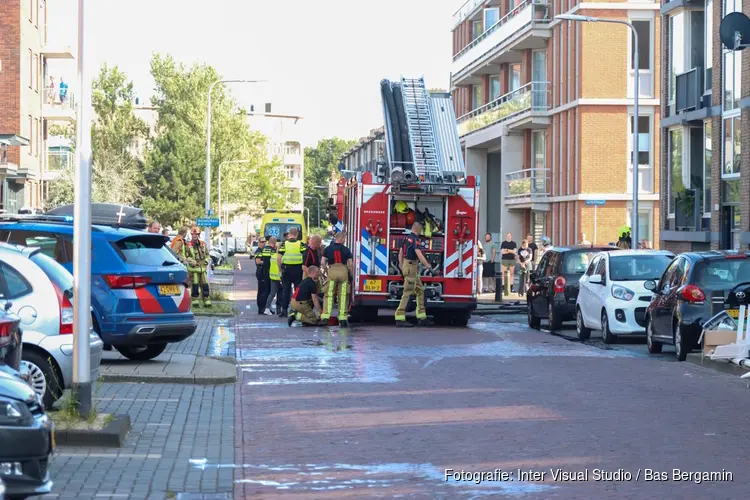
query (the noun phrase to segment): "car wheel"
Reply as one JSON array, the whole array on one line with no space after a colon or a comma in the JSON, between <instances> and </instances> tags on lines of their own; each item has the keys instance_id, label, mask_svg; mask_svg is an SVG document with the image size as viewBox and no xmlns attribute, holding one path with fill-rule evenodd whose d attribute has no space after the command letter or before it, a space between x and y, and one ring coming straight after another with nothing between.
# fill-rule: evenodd
<instances>
[{"instance_id":1,"label":"car wheel","mask_svg":"<svg viewBox=\"0 0 750 500\"><path fill-rule=\"evenodd\" d=\"M21 372L27 380L32 389L41 397L45 408L49 409L62 395L64 385L62 377L56 367L47 359L42 355L34 351L26 349L22 354Z\"/></svg>"},{"instance_id":2,"label":"car wheel","mask_svg":"<svg viewBox=\"0 0 750 500\"><path fill-rule=\"evenodd\" d=\"M679 323L680 322L676 322L674 328L674 338L675 352L678 361L685 361L687 356L691 349L687 344L687 340L685 336L681 334L681 329Z\"/></svg>"},{"instance_id":3,"label":"car wheel","mask_svg":"<svg viewBox=\"0 0 750 500\"><path fill-rule=\"evenodd\" d=\"M662 352L662 344L654 340L653 335L653 325L650 316L647 320L646 333L646 339L647 349L650 354L658 354Z\"/></svg>"},{"instance_id":4,"label":"car wheel","mask_svg":"<svg viewBox=\"0 0 750 500\"><path fill-rule=\"evenodd\" d=\"M562 321L559 315L555 314L554 305L550 302L548 306L548 320L550 332L551 331L559 330L562 324Z\"/></svg>"},{"instance_id":5,"label":"car wheel","mask_svg":"<svg viewBox=\"0 0 750 500\"><path fill-rule=\"evenodd\" d=\"M167 343L160 343L158 344L152 344L144 346L118 346L116 348L122 355L131 360L142 361L152 360L161 354L166 349Z\"/></svg>"},{"instance_id":6,"label":"car wheel","mask_svg":"<svg viewBox=\"0 0 750 500\"><path fill-rule=\"evenodd\" d=\"M528 324L530 328L536 329L540 329L541 319L534 315L533 310L531 303L527 300L527 310Z\"/></svg>"},{"instance_id":7,"label":"car wheel","mask_svg":"<svg viewBox=\"0 0 750 500\"><path fill-rule=\"evenodd\" d=\"M604 344L613 344L617 342L617 336L612 333L609 326L608 317L606 311L602 311L601 319L602 327L602 336Z\"/></svg>"},{"instance_id":8,"label":"car wheel","mask_svg":"<svg viewBox=\"0 0 750 500\"><path fill-rule=\"evenodd\" d=\"M576 317L576 325L577 335L580 340L586 340L590 338L591 330L585 326L585 325L580 308L577 308Z\"/></svg>"}]
</instances>

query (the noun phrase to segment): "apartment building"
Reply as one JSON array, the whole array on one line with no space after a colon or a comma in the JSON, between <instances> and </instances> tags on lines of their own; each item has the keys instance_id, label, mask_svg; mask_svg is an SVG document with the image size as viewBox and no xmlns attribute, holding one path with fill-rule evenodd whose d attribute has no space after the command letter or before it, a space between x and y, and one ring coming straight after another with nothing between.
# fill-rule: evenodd
<instances>
[{"instance_id":1,"label":"apartment building","mask_svg":"<svg viewBox=\"0 0 750 500\"><path fill-rule=\"evenodd\" d=\"M50 78L49 67L53 60L73 60L71 48L50 42L47 6L45 0L9 0L0 4L0 209L12 214L25 207L40 207L43 203L43 179L48 164L47 143L49 128L54 122L71 123L76 119L74 92L63 84L61 93L60 82Z\"/></svg>"},{"instance_id":2,"label":"apartment building","mask_svg":"<svg viewBox=\"0 0 750 500\"><path fill-rule=\"evenodd\" d=\"M661 247L674 251L721 249L748 249L750 242L750 124L750 57L741 51L731 51L722 46L719 36L719 28L722 18L732 12L750 13L750 4L742 5L741 0L673 0L662 3L662 64L667 70L662 77L662 102L661 141L665 146L661 153L662 176L661 225Z\"/></svg>"},{"instance_id":3,"label":"apartment building","mask_svg":"<svg viewBox=\"0 0 750 500\"><path fill-rule=\"evenodd\" d=\"M385 155L385 131L384 126L376 129L372 129L368 135L360 138L357 143L350 148L339 160L340 161L339 170L347 170L355 172L377 172L378 163L384 165L386 160ZM333 193L336 192L335 184L341 176L334 174L333 187Z\"/></svg>"},{"instance_id":4,"label":"apartment building","mask_svg":"<svg viewBox=\"0 0 750 500\"><path fill-rule=\"evenodd\" d=\"M550 236L555 245L575 244L581 231L595 244L617 241L619 226L631 224L633 95L634 80L632 35L625 25L555 20L558 14L574 14L633 22L639 36L638 194L640 238L658 243L659 219L659 141L660 49L659 3L647 0L578 3L574 0L467 0L454 15L451 88L468 174L480 176L482 183L480 229L498 235L510 231L516 240L528 233Z\"/></svg>"}]
</instances>

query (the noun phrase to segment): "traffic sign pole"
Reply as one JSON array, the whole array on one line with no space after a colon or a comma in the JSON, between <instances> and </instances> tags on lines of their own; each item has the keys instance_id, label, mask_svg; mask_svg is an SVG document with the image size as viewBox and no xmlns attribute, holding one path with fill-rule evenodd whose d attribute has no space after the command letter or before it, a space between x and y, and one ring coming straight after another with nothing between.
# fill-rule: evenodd
<instances>
[{"instance_id":1,"label":"traffic sign pole","mask_svg":"<svg viewBox=\"0 0 750 500\"><path fill-rule=\"evenodd\" d=\"M606 200L586 200L585 203L588 206L594 206L594 224L593 243L596 244L597 242L597 210L598 206L603 206L606 204Z\"/></svg>"}]
</instances>

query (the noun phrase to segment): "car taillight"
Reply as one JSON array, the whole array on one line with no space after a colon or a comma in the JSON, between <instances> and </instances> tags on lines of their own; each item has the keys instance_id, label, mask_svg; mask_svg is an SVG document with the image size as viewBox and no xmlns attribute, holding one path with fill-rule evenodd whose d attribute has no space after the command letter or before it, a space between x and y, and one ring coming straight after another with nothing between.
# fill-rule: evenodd
<instances>
[{"instance_id":1,"label":"car taillight","mask_svg":"<svg viewBox=\"0 0 750 500\"><path fill-rule=\"evenodd\" d=\"M556 293L560 293L564 292L566 284L566 279L562 276L560 276L555 279L554 284L554 292Z\"/></svg>"},{"instance_id":2,"label":"car taillight","mask_svg":"<svg viewBox=\"0 0 750 500\"><path fill-rule=\"evenodd\" d=\"M0 323L0 347L4 347L9 345L11 340L14 329L14 323L11 321L4 321Z\"/></svg>"},{"instance_id":3,"label":"car taillight","mask_svg":"<svg viewBox=\"0 0 750 500\"><path fill-rule=\"evenodd\" d=\"M695 303L696 302L703 302L706 298L704 293L698 286L694 285L687 285L682 291L682 296L686 301Z\"/></svg>"},{"instance_id":4,"label":"car taillight","mask_svg":"<svg viewBox=\"0 0 750 500\"><path fill-rule=\"evenodd\" d=\"M105 281L111 289L125 289L140 288L151 282L151 278L142 276L132 276L110 275L104 275L103 277Z\"/></svg>"},{"instance_id":5,"label":"car taillight","mask_svg":"<svg viewBox=\"0 0 750 500\"><path fill-rule=\"evenodd\" d=\"M54 285L58 301L60 317L59 334L73 334L73 323L74 321L73 306L68 297L57 285Z\"/></svg>"}]
</instances>

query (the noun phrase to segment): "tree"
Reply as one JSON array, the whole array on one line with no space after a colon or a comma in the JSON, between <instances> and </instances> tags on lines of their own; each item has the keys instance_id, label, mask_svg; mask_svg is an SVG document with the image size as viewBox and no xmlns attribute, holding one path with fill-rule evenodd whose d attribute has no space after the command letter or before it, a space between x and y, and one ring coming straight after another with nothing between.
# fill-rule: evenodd
<instances>
[{"instance_id":1,"label":"tree","mask_svg":"<svg viewBox=\"0 0 750 500\"><path fill-rule=\"evenodd\" d=\"M116 67L109 68L105 63L92 86L92 105L95 116L91 129L92 151L92 201L129 204L135 204L140 200L142 181L141 175L142 163L133 153L132 146L139 139L148 137L148 126L135 116L133 105L135 95L132 82L128 81L126 75ZM50 183L47 205L51 207L73 202L73 191L75 165L67 165L60 170L59 177ZM75 126L52 128L51 134L66 137L74 144Z\"/></svg>"},{"instance_id":2,"label":"tree","mask_svg":"<svg viewBox=\"0 0 750 500\"><path fill-rule=\"evenodd\" d=\"M315 188L315 186L328 186L332 175L337 169L341 156L349 150L357 141L351 140L345 140L337 137L319 140L317 146L313 148L305 148L305 168L304 189L306 196L315 197L318 201L311 199L305 198L305 206L310 210L311 220L316 222L315 226L320 226L325 223L318 219L318 202L323 218L325 218L325 209L328 197L327 192Z\"/></svg>"},{"instance_id":3,"label":"tree","mask_svg":"<svg viewBox=\"0 0 750 500\"><path fill-rule=\"evenodd\" d=\"M152 102L159 110L159 119L144 168L145 188L143 209L166 225L175 225L192 221L204 214L205 196L205 158L207 93L210 85L221 77L208 65L185 66L177 63L169 56L155 54L151 61L151 70L156 86ZM265 138L260 133L250 131L245 121L245 112L239 108L221 85L216 85L212 93L211 182L212 206L216 207L219 166L226 161L250 160L241 164L225 164L222 168L222 197L244 210L249 210L253 207L265 208L283 203L284 191L284 177L278 165L268 160Z\"/></svg>"}]
</instances>

